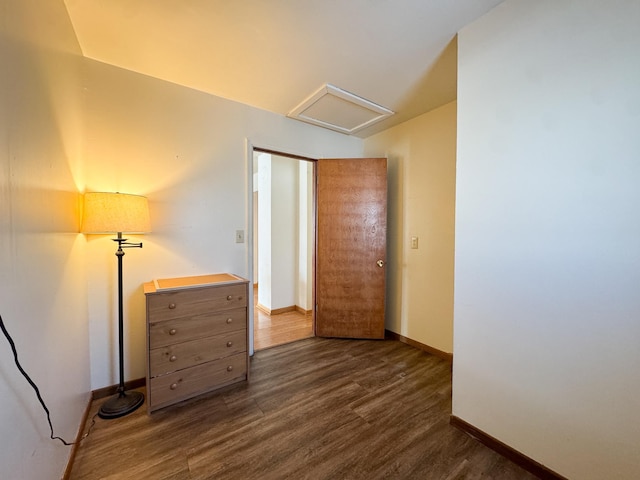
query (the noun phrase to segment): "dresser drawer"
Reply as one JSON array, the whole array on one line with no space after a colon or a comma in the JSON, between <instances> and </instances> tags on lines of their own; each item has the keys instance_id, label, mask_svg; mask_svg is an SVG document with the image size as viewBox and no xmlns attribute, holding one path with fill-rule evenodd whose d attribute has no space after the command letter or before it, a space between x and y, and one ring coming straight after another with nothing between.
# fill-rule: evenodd
<instances>
[{"instance_id":1,"label":"dresser drawer","mask_svg":"<svg viewBox=\"0 0 640 480\"><path fill-rule=\"evenodd\" d=\"M222 273L201 276L158 279L144 284L147 317L146 334L146 357L147 413L230 384L249 380L248 323L249 281L232 274Z\"/></svg>"},{"instance_id":2,"label":"dresser drawer","mask_svg":"<svg viewBox=\"0 0 640 480\"><path fill-rule=\"evenodd\" d=\"M246 330L247 321L246 318L246 308L238 308L219 313L215 312L184 318L180 318L159 322L155 318L149 322L149 348L152 349L177 343L180 343L217 334L241 330Z\"/></svg>"},{"instance_id":3,"label":"dresser drawer","mask_svg":"<svg viewBox=\"0 0 640 480\"><path fill-rule=\"evenodd\" d=\"M149 400L150 408L154 409L174 403L236 381L245 379L247 374L247 359L245 353L241 353L226 358L210 362L162 376L150 379L149 392Z\"/></svg>"},{"instance_id":4,"label":"dresser drawer","mask_svg":"<svg viewBox=\"0 0 640 480\"><path fill-rule=\"evenodd\" d=\"M149 354L149 362L150 376L154 377L211 361L231 356L238 353L246 352L246 331L245 329L213 336L152 349Z\"/></svg>"},{"instance_id":5,"label":"dresser drawer","mask_svg":"<svg viewBox=\"0 0 640 480\"><path fill-rule=\"evenodd\" d=\"M147 296L147 308L148 316L156 322L175 318L186 317L209 311L218 311L238 308L247 306L247 286L242 284L207 287L179 290Z\"/></svg>"}]
</instances>

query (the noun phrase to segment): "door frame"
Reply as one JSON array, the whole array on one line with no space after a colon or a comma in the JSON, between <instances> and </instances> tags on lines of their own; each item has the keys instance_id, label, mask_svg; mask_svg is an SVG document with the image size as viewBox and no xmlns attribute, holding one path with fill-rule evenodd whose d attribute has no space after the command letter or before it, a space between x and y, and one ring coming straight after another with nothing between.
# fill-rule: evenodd
<instances>
[{"instance_id":1,"label":"door frame","mask_svg":"<svg viewBox=\"0 0 640 480\"><path fill-rule=\"evenodd\" d=\"M253 155L255 151L306 161L314 162L313 206L313 222L314 226L312 270L311 274L313 283L312 290L312 312L313 332L315 336L315 285L316 251L317 209L316 179L317 158L313 156L295 152L285 149L271 146L254 144L249 138L245 138L245 164L247 177L246 203L245 222L245 270L248 275L250 296L248 304L249 351L249 355L254 355L254 313L253 296L254 261L253 200Z\"/></svg>"}]
</instances>

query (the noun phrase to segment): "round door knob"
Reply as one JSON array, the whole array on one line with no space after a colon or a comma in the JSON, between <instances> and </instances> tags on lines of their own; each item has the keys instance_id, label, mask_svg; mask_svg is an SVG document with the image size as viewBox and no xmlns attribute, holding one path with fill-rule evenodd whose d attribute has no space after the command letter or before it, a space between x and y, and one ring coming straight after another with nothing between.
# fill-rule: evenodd
<instances>
[{"instance_id":1,"label":"round door knob","mask_svg":"<svg viewBox=\"0 0 640 480\"><path fill-rule=\"evenodd\" d=\"M233 342L232 341L228 341L226 345L228 346L226 347L231 347L233 346Z\"/></svg>"},{"instance_id":2,"label":"round door knob","mask_svg":"<svg viewBox=\"0 0 640 480\"><path fill-rule=\"evenodd\" d=\"M228 295L227 298L227 300L230 300L228 301L232 300L233 297L230 295Z\"/></svg>"},{"instance_id":3,"label":"round door knob","mask_svg":"<svg viewBox=\"0 0 640 480\"><path fill-rule=\"evenodd\" d=\"M169 332L170 335L175 335L177 332L177 330L175 329L171 329Z\"/></svg>"},{"instance_id":4,"label":"round door knob","mask_svg":"<svg viewBox=\"0 0 640 480\"><path fill-rule=\"evenodd\" d=\"M233 320L232 318L228 318L226 321L227 324L231 324Z\"/></svg>"},{"instance_id":5,"label":"round door knob","mask_svg":"<svg viewBox=\"0 0 640 480\"><path fill-rule=\"evenodd\" d=\"M178 387L177 383L174 383L170 385L170 389L173 390L174 390Z\"/></svg>"},{"instance_id":6,"label":"round door knob","mask_svg":"<svg viewBox=\"0 0 640 480\"><path fill-rule=\"evenodd\" d=\"M227 368L227 371L230 372L233 370L233 366L229 365Z\"/></svg>"},{"instance_id":7,"label":"round door knob","mask_svg":"<svg viewBox=\"0 0 640 480\"><path fill-rule=\"evenodd\" d=\"M176 308L176 304L174 303L170 303L168 307L170 309L174 309Z\"/></svg>"},{"instance_id":8,"label":"round door knob","mask_svg":"<svg viewBox=\"0 0 640 480\"><path fill-rule=\"evenodd\" d=\"M177 360L177 357L174 355L173 355L169 358L170 362L173 362Z\"/></svg>"},{"instance_id":9,"label":"round door knob","mask_svg":"<svg viewBox=\"0 0 640 480\"><path fill-rule=\"evenodd\" d=\"M382 260L378 260L376 263L378 267L382 268L384 265L384 261Z\"/></svg>"}]
</instances>

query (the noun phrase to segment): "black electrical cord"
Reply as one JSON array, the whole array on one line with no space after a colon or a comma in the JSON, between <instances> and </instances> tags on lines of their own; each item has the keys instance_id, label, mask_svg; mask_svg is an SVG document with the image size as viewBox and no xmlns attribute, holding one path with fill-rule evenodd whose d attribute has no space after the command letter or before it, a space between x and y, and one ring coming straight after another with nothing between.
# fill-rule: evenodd
<instances>
[{"instance_id":1,"label":"black electrical cord","mask_svg":"<svg viewBox=\"0 0 640 480\"><path fill-rule=\"evenodd\" d=\"M78 442L68 442L62 438L54 435L54 433L49 411L43 399L37 386L22 367L18 359L18 356L14 341L8 332L0 314L0 328L10 344L13 354L15 363L18 369L35 391L36 395L46 414L50 430L50 438L53 440L60 440L64 445L69 446L73 445ZM95 414L88 431L81 439L82 440L88 436L95 422Z\"/></svg>"}]
</instances>

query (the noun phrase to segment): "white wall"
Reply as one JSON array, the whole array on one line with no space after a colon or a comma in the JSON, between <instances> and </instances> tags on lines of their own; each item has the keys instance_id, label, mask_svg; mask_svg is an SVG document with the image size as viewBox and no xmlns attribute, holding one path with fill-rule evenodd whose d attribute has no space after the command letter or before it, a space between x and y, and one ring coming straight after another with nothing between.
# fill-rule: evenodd
<instances>
[{"instance_id":1,"label":"white wall","mask_svg":"<svg viewBox=\"0 0 640 480\"><path fill-rule=\"evenodd\" d=\"M563 475L573 479L640 479L640 381L640 294L640 160L640 1L538 1L510 0L459 32L458 137L453 402L453 414Z\"/></svg>"},{"instance_id":2,"label":"white wall","mask_svg":"<svg viewBox=\"0 0 640 480\"><path fill-rule=\"evenodd\" d=\"M254 188L260 192L257 219L257 231L254 225L254 238L259 237L257 249L258 254L254 256L254 274L258 271L258 304L270 311L298 306L306 310L312 310L312 291L313 203L313 163L282 156L254 152L254 158L259 172L254 176ZM259 265L255 264L255 258L260 258Z\"/></svg>"},{"instance_id":3,"label":"white wall","mask_svg":"<svg viewBox=\"0 0 640 480\"><path fill-rule=\"evenodd\" d=\"M271 176L272 172L271 165L271 154L261 153L257 155L258 172L256 176L258 197L257 228L254 232L254 237L258 238L257 247L257 251L254 257L258 259L257 271L258 295L258 304L271 309L272 259L271 250L272 236L271 229L272 225L271 216L272 212L271 205Z\"/></svg>"},{"instance_id":4,"label":"white wall","mask_svg":"<svg viewBox=\"0 0 640 480\"><path fill-rule=\"evenodd\" d=\"M258 184L259 199L258 228L259 232L258 255L260 259L258 268L259 276L258 303L270 311L295 305L297 257L297 226L298 220L297 189L297 161L282 157L265 154L258 154Z\"/></svg>"},{"instance_id":5,"label":"white wall","mask_svg":"<svg viewBox=\"0 0 640 480\"><path fill-rule=\"evenodd\" d=\"M296 304L298 261L298 164L297 160L273 155L271 159L272 172L271 177L271 250L272 260L271 265L272 295L270 305L266 305L272 310L290 307Z\"/></svg>"},{"instance_id":6,"label":"white wall","mask_svg":"<svg viewBox=\"0 0 640 480\"><path fill-rule=\"evenodd\" d=\"M82 139L80 53L62 1L0 0L0 161L0 314L16 346L21 364L36 384L50 412L55 434L73 442L83 413L90 399L89 348L84 237L78 234L79 206L78 184L82 181L81 144ZM8 342L0 335L0 479L9 480L61 478L71 449L56 440L51 440L46 415L31 387L17 369Z\"/></svg>"},{"instance_id":7,"label":"white wall","mask_svg":"<svg viewBox=\"0 0 640 480\"><path fill-rule=\"evenodd\" d=\"M365 144L365 156L388 156L389 196L389 224L387 270L387 309L386 328L394 332L444 352L451 353L453 346L453 284L456 126L456 103L452 102L437 109L366 139ZM411 236L418 236L418 249L411 249Z\"/></svg>"},{"instance_id":8,"label":"white wall","mask_svg":"<svg viewBox=\"0 0 640 480\"><path fill-rule=\"evenodd\" d=\"M86 60L87 88L87 137L85 154L86 190L118 191L147 195L149 199L153 233L139 237L144 243L144 249L127 250L124 261L125 322L127 326L125 356L125 375L128 380L145 376L144 361L144 297L141 284L157 278L229 271L244 276L249 276L248 246L252 245L249 180L252 170L252 158L246 159L246 138L255 146L313 157L361 156L362 140L315 127L258 109L90 60ZM109 237L91 237L88 243L91 295L89 299L91 347L92 389L116 383L117 363L116 321L114 288L116 271L113 243ZM245 244L235 244L235 232L243 228L247 233Z\"/></svg>"},{"instance_id":9,"label":"white wall","mask_svg":"<svg viewBox=\"0 0 640 480\"><path fill-rule=\"evenodd\" d=\"M315 223L313 193L314 177L314 166L312 162L304 161L298 161L298 188L299 192L298 199L299 210L298 229L298 262L297 266L296 299L295 305L306 311L311 311L313 307L313 262L314 228Z\"/></svg>"}]
</instances>

